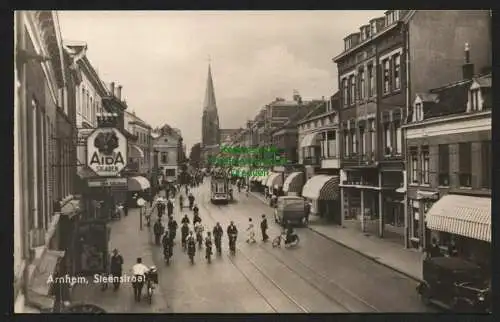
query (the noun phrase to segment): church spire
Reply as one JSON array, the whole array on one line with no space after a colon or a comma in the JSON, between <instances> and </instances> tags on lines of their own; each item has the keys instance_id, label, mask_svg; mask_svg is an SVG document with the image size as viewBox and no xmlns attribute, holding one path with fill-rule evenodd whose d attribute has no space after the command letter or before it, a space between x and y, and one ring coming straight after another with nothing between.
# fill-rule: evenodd
<instances>
[{"instance_id":1,"label":"church spire","mask_svg":"<svg viewBox=\"0 0 500 322\"><path fill-rule=\"evenodd\" d=\"M208 73L206 89L205 98L203 107L204 111L215 111L217 114L217 110L213 80L212 78L211 65L209 61L208 69Z\"/></svg>"}]
</instances>

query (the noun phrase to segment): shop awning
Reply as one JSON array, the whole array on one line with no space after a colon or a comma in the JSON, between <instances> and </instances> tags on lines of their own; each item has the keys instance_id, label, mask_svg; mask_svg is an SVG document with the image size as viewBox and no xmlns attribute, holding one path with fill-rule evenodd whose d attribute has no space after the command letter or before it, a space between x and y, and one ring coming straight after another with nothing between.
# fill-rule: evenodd
<instances>
[{"instance_id":1,"label":"shop awning","mask_svg":"<svg viewBox=\"0 0 500 322\"><path fill-rule=\"evenodd\" d=\"M34 272L29 284L27 297L29 305L41 310L51 309L54 304L54 297L50 295L51 285L49 282L49 277L55 275L55 272L59 259L63 257L65 253L64 251L45 250Z\"/></svg>"},{"instance_id":2,"label":"shop awning","mask_svg":"<svg viewBox=\"0 0 500 322\"><path fill-rule=\"evenodd\" d=\"M283 185L283 190L285 193L289 192L293 192L298 193L302 191L302 188L304 184L304 174L301 172L292 172L286 179Z\"/></svg>"},{"instance_id":3,"label":"shop awning","mask_svg":"<svg viewBox=\"0 0 500 322\"><path fill-rule=\"evenodd\" d=\"M142 149L138 146L134 144L131 144L130 146L129 153L129 157L132 158L144 158L144 153Z\"/></svg>"},{"instance_id":4,"label":"shop awning","mask_svg":"<svg viewBox=\"0 0 500 322\"><path fill-rule=\"evenodd\" d=\"M300 147L306 147L318 145L316 141L318 137L319 133L320 132L315 132L317 133L310 133L305 136L301 141Z\"/></svg>"},{"instance_id":5,"label":"shop awning","mask_svg":"<svg viewBox=\"0 0 500 322\"><path fill-rule=\"evenodd\" d=\"M73 199L62 206L60 213L69 217L70 218L78 214L81 210L81 204L80 200L76 199Z\"/></svg>"},{"instance_id":6,"label":"shop awning","mask_svg":"<svg viewBox=\"0 0 500 322\"><path fill-rule=\"evenodd\" d=\"M145 177L141 176L136 176L134 177L129 177L128 180L128 190L131 191L142 191L147 189L150 188L150 182Z\"/></svg>"},{"instance_id":7,"label":"shop awning","mask_svg":"<svg viewBox=\"0 0 500 322\"><path fill-rule=\"evenodd\" d=\"M82 179L86 179L95 177L97 176L95 172L87 166L85 165L86 166L79 167L77 171L77 175Z\"/></svg>"},{"instance_id":8,"label":"shop awning","mask_svg":"<svg viewBox=\"0 0 500 322\"><path fill-rule=\"evenodd\" d=\"M258 181L263 185L266 186L267 180L269 178L270 174L266 174L268 175L260 176Z\"/></svg>"},{"instance_id":9,"label":"shop awning","mask_svg":"<svg viewBox=\"0 0 500 322\"><path fill-rule=\"evenodd\" d=\"M283 185L283 174L278 172L272 172L268 178L266 184L270 189L280 187Z\"/></svg>"},{"instance_id":10,"label":"shop awning","mask_svg":"<svg viewBox=\"0 0 500 322\"><path fill-rule=\"evenodd\" d=\"M487 198L457 195L445 195L433 204L426 215L427 228L433 230L445 232L484 241L491 242L491 198Z\"/></svg>"},{"instance_id":11,"label":"shop awning","mask_svg":"<svg viewBox=\"0 0 500 322\"><path fill-rule=\"evenodd\" d=\"M315 200L337 200L339 197L339 186L340 180L339 176L317 175L309 179L304 186L302 192L303 197Z\"/></svg>"}]
</instances>

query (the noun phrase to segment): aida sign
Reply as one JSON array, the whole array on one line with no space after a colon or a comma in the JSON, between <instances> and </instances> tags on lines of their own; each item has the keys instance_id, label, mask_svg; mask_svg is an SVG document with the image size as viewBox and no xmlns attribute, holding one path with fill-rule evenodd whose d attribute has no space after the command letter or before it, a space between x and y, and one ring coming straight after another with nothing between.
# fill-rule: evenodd
<instances>
[{"instance_id":1,"label":"aida sign","mask_svg":"<svg viewBox=\"0 0 500 322\"><path fill-rule=\"evenodd\" d=\"M116 176L127 166L127 139L117 128L98 128L87 137L87 164L97 175L109 177L112 176Z\"/></svg>"}]
</instances>

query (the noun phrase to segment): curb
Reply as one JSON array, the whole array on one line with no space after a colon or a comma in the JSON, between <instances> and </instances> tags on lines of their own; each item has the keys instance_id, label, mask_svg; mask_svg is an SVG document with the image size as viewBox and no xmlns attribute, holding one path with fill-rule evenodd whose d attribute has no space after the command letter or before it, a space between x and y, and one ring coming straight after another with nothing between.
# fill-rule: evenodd
<instances>
[{"instance_id":1,"label":"curb","mask_svg":"<svg viewBox=\"0 0 500 322\"><path fill-rule=\"evenodd\" d=\"M342 246L355 252L363 256L364 257L384 266L405 276L415 281L420 282L423 280L417 277L410 274L381 261L378 259L363 252L348 245L337 240L318 231L308 226L307 228L317 234ZM249 192L253 197L266 204L262 199L257 196L253 192Z\"/></svg>"}]
</instances>

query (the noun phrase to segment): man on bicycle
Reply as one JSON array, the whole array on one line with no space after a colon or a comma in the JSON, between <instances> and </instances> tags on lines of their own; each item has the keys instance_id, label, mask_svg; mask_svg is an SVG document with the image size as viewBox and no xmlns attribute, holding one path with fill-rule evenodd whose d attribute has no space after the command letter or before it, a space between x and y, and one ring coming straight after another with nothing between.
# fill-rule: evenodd
<instances>
[{"instance_id":1,"label":"man on bicycle","mask_svg":"<svg viewBox=\"0 0 500 322\"><path fill-rule=\"evenodd\" d=\"M142 258L138 257L136 261L136 263L132 268L132 274L134 275L135 279L133 283L134 293L134 295L136 302L140 302L141 298L142 289L146 278L146 274L148 273L149 269L147 266L142 263Z\"/></svg>"},{"instance_id":2,"label":"man on bicycle","mask_svg":"<svg viewBox=\"0 0 500 322\"><path fill-rule=\"evenodd\" d=\"M215 227L213 229L213 234L215 242L216 248L219 254L221 251L221 241L223 234L223 230L219 222L217 222Z\"/></svg>"},{"instance_id":3,"label":"man on bicycle","mask_svg":"<svg viewBox=\"0 0 500 322\"><path fill-rule=\"evenodd\" d=\"M171 232L169 235L169 231L166 231L164 235L163 234L162 242L164 258L165 260L171 258L173 254L173 244L171 236Z\"/></svg>"},{"instance_id":4,"label":"man on bicycle","mask_svg":"<svg viewBox=\"0 0 500 322\"><path fill-rule=\"evenodd\" d=\"M227 229L227 233L229 238L229 247L232 252L235 245L237 237L238 231L232 220L230 223L230 224Z\"/></svg>"},{"instance_id":5,"label":"man on bicycle","mask_svg":"<svg viewBox=\"0 0 500 322\"><path fill-rule=\"evenodd\" d=\"M189 227L187 222L183 222L182 224L181 231L181 241L183 249L185 249L186 245L186 240L188 236L189 232Z\"/></svg>"},{"instance_id":6,"label":"man on bicycle","mask_svg":"<svg viewBox=\"0 0 500 322\"><path fill-rule=\"evenodd\" d=\"M178 227L178 225L173 216L170 216L169 218L168 227L170 239L172 240L172 243L175 239L176 235L176 231Z\"/></svg>"},{"instance_id":7,"label":"man on bicycle","mask_svg":"<svg viewBox=\"0 0 500 322\"><path fill-rule=\"evenodd\" d=\"M187 214L185 214L181 221L181 224L186 224L184 223L190 224L190 221Z\"/></svg>"}]
</instances>

